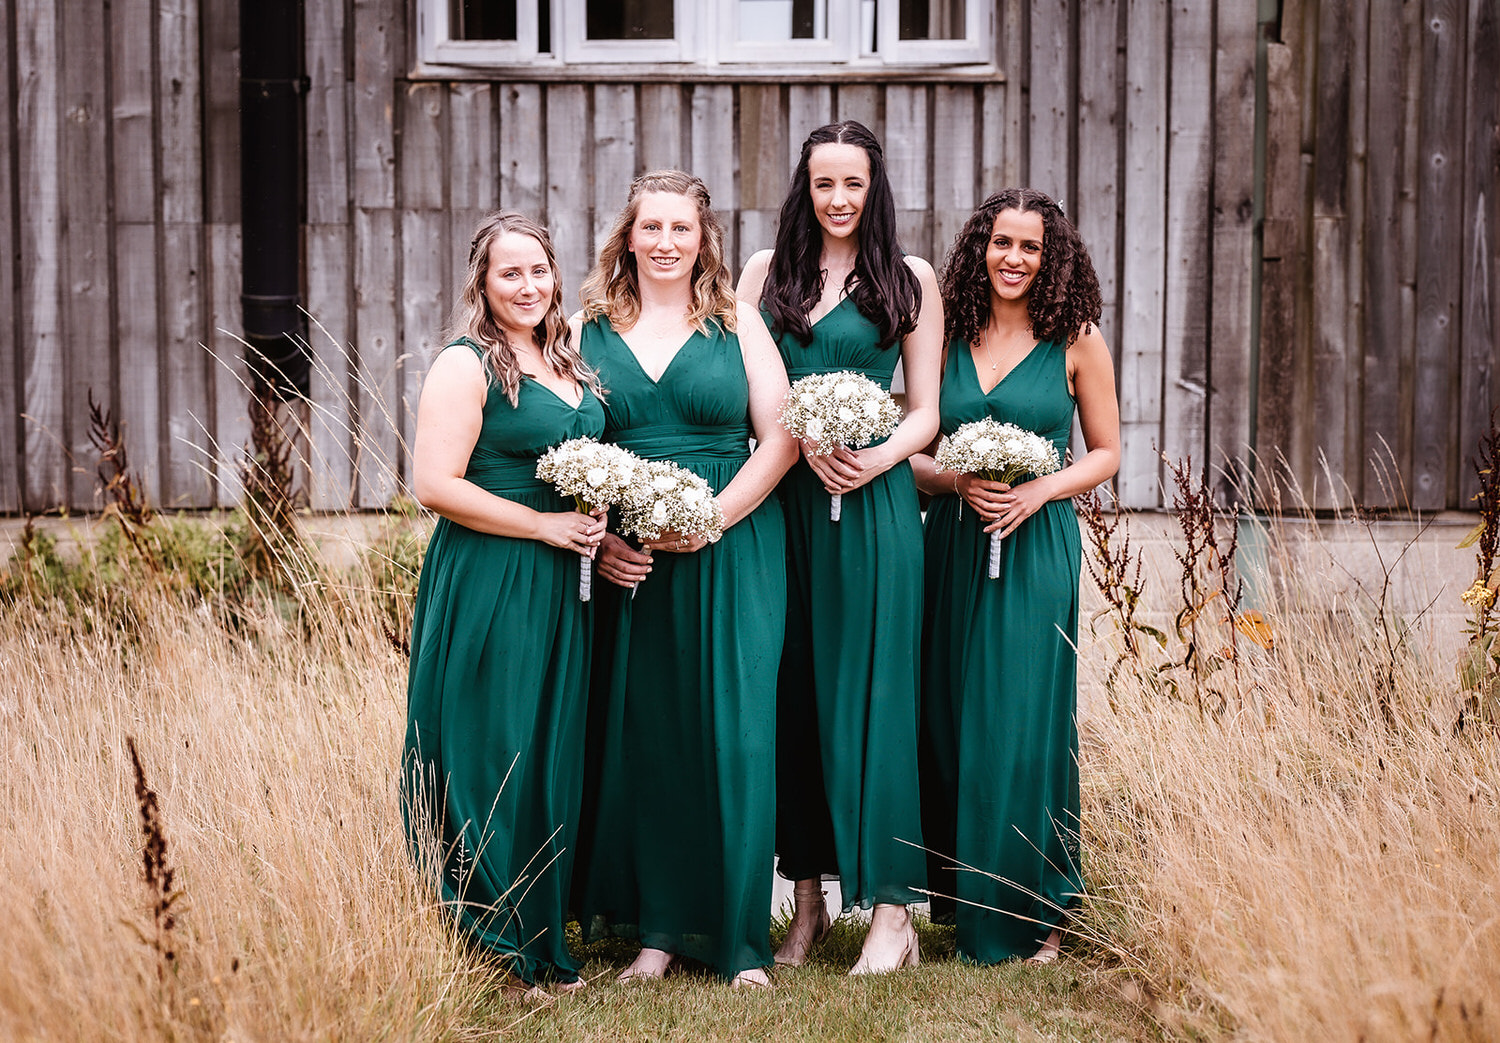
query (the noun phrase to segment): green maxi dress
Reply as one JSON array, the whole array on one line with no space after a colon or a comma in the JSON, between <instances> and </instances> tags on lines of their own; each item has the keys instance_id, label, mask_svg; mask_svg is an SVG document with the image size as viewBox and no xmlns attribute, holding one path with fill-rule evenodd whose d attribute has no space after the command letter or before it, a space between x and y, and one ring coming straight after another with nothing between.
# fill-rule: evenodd
<instances>
[{"instance_id":1,"label":"green maxi dress","mask_svg":"<svg viewBox=\"0 0 1500 1043\"><path fill-rule=\"evenodd\" d=\"M983 964L1035 953L1082 890L1078 846L1079 808L1076 715L1076 643L1081 563L1081 536L1071 501L1050 501L1003 540L999 579L987 579L988 539L979 516L952 494L934 497L925 522L926 571L923 649L923 810L932 890L956 898L957 946L960 956ZM982 392L968 346L958 341L949 346L940 399L942 433L986 416L1042 434L1065 452L1076 406L1067 386L1065 344L1040 343L987 395ZM952 903L933 902L935 916L952 910ZM976 871L953 871L954 860Z\"/></svg>"},{"instance_id":2,"label":"green maxi dress","mask_svg":"<svg viewBox=\"0 0 1500 1043\"><path fill-rule=\"evenodd\" d=\"M841 520L829 521L830 496L805 460L800 460L778 486L787 518L788 609L786 646L781 662L778 699L776 842L780 872L791 880L838 876L845 909L877 903L907 904L924 900L913 888L926 887L917 768L918 670L922 605L922 535L920 510L911 466L904 461L842 499ZM879 329L847 297L812 326L812 340L804 346L788 333L777 342L792 381L812 373L853 370L889 389L900 348L878 349Z\"/></svg>"},{"instance_id":3,"label":"green maxi dress","mask_svg":"<svg viewBox=\"0 0 1500 1043\"><path fill-rule=\"evenodd\" d=\"M581 795L591 626L590 604L578 601L579 555L532 540L479 533L444 518L435 525L421 569L410 649L407 728L402 773L408 836L419 865L441 869L440 893L477 946L501 956L513 973L527 982L576 979L578 967L566 948L564 929ZM492 381L484 404L482 426L464 477L488 491L544 512L571 510L572 501L535 477L537 457L565 438L600 435L604 425L603 407L587 389L576 409L539 383L523 379L515 408Z\"/></svg>"},{"instance_id":4,"label":"green maxi dress","mask_svg":"<svg viewBox=\"0 0 1500 1043\"><path fill-rule=\"evenodd\" d=\"M588 831L580 905L586 938L612 933L707 963L725 977L771 963L768 918L773 858L775 681L785 623L784 527L779 502L772 496L726 532L719 542L689 554L657 552L650 575L634 594L607 582L596 584L598 620L591 717ZM605 318L584 324L581 349L607 388L605 437L648 459L669 459L704 477L718 493L749 458L749 386L737 337L716 327L689 337L657 382L650 379Z\"/></svg>"}]
</instances>

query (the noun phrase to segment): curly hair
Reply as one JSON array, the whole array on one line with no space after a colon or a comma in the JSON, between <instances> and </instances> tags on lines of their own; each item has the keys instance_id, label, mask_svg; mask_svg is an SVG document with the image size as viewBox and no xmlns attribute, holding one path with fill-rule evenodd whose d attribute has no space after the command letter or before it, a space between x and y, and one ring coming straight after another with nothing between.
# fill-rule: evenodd
<instances>
[{"instance_id":1,"label":"curly hair","mask_svg":"<svg viewBox=\"0 0 1500 1043\"><path fill-rule=\"evenodd\" d=\"M859 312L876 325L880 336L878 346L885 349L914 329L921 304L921 289L917 278L904 261L897 230L895 206L881 146L873 134L860 122L848 120L817 128L806 138L786 196L782 204L772 258L762 291L761 302L771 316L773 337L789 333L804 345L813 337L808 315L823 294L825 274L820 267L822 235L810 194L809 164L812 151L821 144L848 144L861 148L868 157L870 179L857 230L858 248L854 268L845 279L844 292L854 300Z\"/></svg>"},{"instance_id":2,"label":"curly hair","mask_svg":"<svg viewBox=\"0 0 1500 1043\"><path fill-rule=\"evenodd\" d=\"M456 340L467 339L483 350L486 368L513 406L517 404L523 371L505 333L495 321L484 291L490 264L491 247L504 234L515 233L531 237L541 245L554 278L553 292L542 321L533 328L533 339L545 362L556 372L602 395L603 389L594 371L584 362L572 342L571 333L562 307L563 299L559 270L550 237L543 226L516 211L502 210L489 212L475 231L471 241L463 286L442 344L446 347Z\"/></svg>"},{"instance_id":3,"label":"curly hair","mask_svg":"<svg viewBox=\"0 0 1500 1043\"><path fill-rule=\"evenodd\" d=\"M1007 188L989 197L970 216L950 247L939 280L945 312L945 340L972 343L990 318L992 290L986 266L986 255L996 217L1006 209L1040 214L1044 231L1041 265L1028 291L1027 310L1033 334L1040 341L1074 343L1085 324L1097 324L1102 312L1102 301L1097 276L1087 249L1077 231L1056 202L1042 192L1027 188Z\"/></svg>"},{"instance_id":4,"label":"curly hair","mask_svg":"<svg viewBox=\"0 0 1500 1043\"><path fill-rule=\"evenodd\" d=\"M710 193L701 178L681 171L667 169L645 173L632 180L625 207L620 211L581 290L584 320L605 316L618 329L630 329L640 316L640 285L635 254L628 249L629 236L638 213L642 194L659 192L685 196L696 203L702 242L692 272L692 305L687 318L698 331L707 333L707 324L712 320L731 333L735 330L737 307L731 277L724 259L724 230L712 208Z\"/></svg>"}]
</instances>

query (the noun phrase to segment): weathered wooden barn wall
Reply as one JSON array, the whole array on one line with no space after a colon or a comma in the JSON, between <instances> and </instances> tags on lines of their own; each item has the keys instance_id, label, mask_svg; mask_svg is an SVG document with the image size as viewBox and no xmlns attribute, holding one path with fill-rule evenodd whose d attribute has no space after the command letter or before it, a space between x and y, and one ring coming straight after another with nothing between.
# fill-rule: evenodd
<instances>
[{"instance_id":1,"label":"weathered wooden barn wall","mask_svg":"<svg viewBox=\"0 0 1500 1043\"><path fill-rule=\"evenodd\" d=\"M937 262L973 204L1004 184L1028 183L1060 197L1090 243L1106 296L1103 330L1117 353L1125 451L1118 492L1132 506L1160 503L1161 453L1242 471L1251 446L1259 476L1284 468L1318 504L1392 502L1402 494L1423 508L1464 507L1472 485L1466 462L1500 395L1493 363L1496 291L1496 0L1294 0L1258 5L1240 0L997 0L997 78L762 82L751 79L421 79L413 76L410 0L309 0L305 28L307 73L305 275L316 367L309 425L315 507L380 506L402 487L416 393L455 292L472 225L492 205L514 206L545 219L557 242L571 299L634 174L658 165L681 165L705 177L728 226L735 263L769 242L795 150L807 131L831 118L861 118L885 140L907 249ZM203 507L235 500L235 452L248 436L238 329L237 0L16 0L0 9L7 46L0 49L0 200L0 368L0 483L0 511L96 507L86 401L90 389L115 412L154 503ZM1257 140L1264 159L1264 262L1257 233Z\"/></svg>"}]
</instances>

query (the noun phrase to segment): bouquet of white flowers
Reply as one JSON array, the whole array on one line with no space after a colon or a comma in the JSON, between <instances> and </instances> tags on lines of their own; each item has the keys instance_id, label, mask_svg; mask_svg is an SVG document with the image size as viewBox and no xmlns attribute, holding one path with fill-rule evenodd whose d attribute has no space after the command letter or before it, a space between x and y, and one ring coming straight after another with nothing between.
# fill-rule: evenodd
<instances>
[{"instance_id":1,"label":"bouquet of white flowers","mask_svg":"<svg viewBox=\"0 0 1500 1043\"><path fill-rule=\"evenodd\" d=\"M952 434L942 438L933 459L938 470L975 474L984 479L1012 484L1023 478L1038 477L1058 471L1061 464L1056 448L1050 440L1010 423L1001 423L988 417L960 425ZM1002 535L998 530L990 534L989 578L998 578Z\"/></svg>"},{"instance_id":2,"label":"bouquet of white flowers","mask_svg":"<svg viewBox=\"0 0 1500 1043\"><path fill-rule=\"evenodd\" d=\"M894 431L901 418L901 411L890 394L864 375L851 371L812 374L800 378L791 385L781 407L780 422L794 436L808 443L811 455L826 455L841 447L853 449L862 448ZM841 495L834 493L830 505L830 521L838 521L841 514Z\"/></svg>"},{"instance_id":3,"label":"bouquet of white flowers","mask_svg":"<svg viewBox=\"0 0 1500 1043\"><path fill-rule=\"evenodd\" d=\"M713 544L723 535L722 511L710 485L702 477L669 461L642 461L633 481L621 501L620 530L648 541L659 538L663 531L671 529L685 536L701 536Z\"/></svg>"},{"instance_id":4,"label":"bouquet of white flowers","mask_svg":"<svg viewBox=\"0 0 1500 1043\"><path fill-rule=\"evenodd\" d=\"M637 482L637 474L646 463L628 450L588 438L574 438L548 449L538 460L536 474L540 480L551 482L562 495L571 495L580 512L589 513L596 509L612 507L622 502ZM590 601L592 584L591 555L581 554L579 586L579 600Z\"/></svg>"},{"instance_id":5,"label":"bouquet of white flowers","mask_svg":"<svg viewBox=\"0 0 1500 1043\"><path fill-rule=\"evenodd\" d=\"M619 526L622 532L646 540L658 539L665 530L673 530L684 536L701 536L710 543L716 543L723 535L723 517L721 508L708 482L697 474L670 461L643 461L621 503Z\"/></svg>"}]
</instances>

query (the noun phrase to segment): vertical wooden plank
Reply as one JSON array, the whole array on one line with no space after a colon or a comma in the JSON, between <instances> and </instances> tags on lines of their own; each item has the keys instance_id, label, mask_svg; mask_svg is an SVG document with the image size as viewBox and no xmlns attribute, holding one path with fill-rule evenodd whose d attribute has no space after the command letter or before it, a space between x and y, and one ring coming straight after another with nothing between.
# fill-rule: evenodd
<instances>
[{"instance_id":1,"label":"vertical wooden plank","mask_svg":"<svg viewBox=\"0 0 1500 1043\"><path fill-rule=\"evenodd\" d=\"M237 448L249 442L250 434L246 405L248 374L241 346L233 334L240 332L242 279L239 120L239 0L204 0L203 10L205 226L207 274L207 310L203 343L209 355L209 384L213 418L205 449L213 457L214 493L218 506L231 506L239 502L241 489L237 464Z\"/></svg>"},{"instance_id":2,"label":"vertical wooden plank","mask_svg":"<svg viewBox=\"0 0 1500 1043\"><path fill-rule=\"evenodd\" d=\"M1500 82L1500 27L1495 3L1471 0L1467 36L1467 94L1465 138L1471 143L1464 176L1463 313L1460 332L1459 475L1457 507L1470 508L1478 489L1478 476L1469 461L1475 457L1480 438L1488 431L1492 412L1500 402L1495 359L1500 331L1495 309L1500 305L1500 255L1495 234L1500 231L1500 117L1497 111L1497 87Z\"/></svg>"},{"instance_id":3,"label":"vertical wooden plank","mask_svg":"<svg viewBox=\"0 0 1500 1043\"><path fill-rule=\"evenodd\" d=\"M1168 9L1164 0L1128 0L1128 47L1126 60L1124 229L1121 328L1118 348L1122 446L1122 461L1117 484L1121 503L1129 507L1155 507L1161 503L1159 456L1163 381L1162 318L1165 271L1161 247L1165 212L1167 83L1164 73L1168 54Z\"/></svg>"},{"instance_id":4,"label":"vertical wooden plank","mask_svg":"<svg viewBox=\"0 0 1500 1043\"><path fill-rule=\"evenodd\" d=\"M109 170L115 222L114 265L117 275L116 338L118 346L118 398L115 404L145 496L154 504L161 503L163 450L161 444L163 398L158 347L160 340L156 221L157 159L154 142L155 85L153 80L152 29L153 0L115 0L110 16L112 153Z\"/></svg>"},{"instance_id":5,"label":"vertical wooden plank","mask_svg":"<svg viewBox=\"0 0 1500 1043\"><path fill-rule=\"evenodd\" d=\"M444 323L464 277L470 240L483 215L499 205L500 172L494 91L490 83L460 82L448 86L448 205L449 217L441 265L443 275L441 295L446 304L438 326ZM408 395L414 393L412 378L425 373L428 360L424 359L420 371L408 367ZM428 333L434 339L441 335L438 327ZM527 215L539 220L540 211L530 211Z\"/></svg>"},{"instance_id":6,"label":"vertical wooden plank","mask_svg":"<svg viewBox=\"0 0 1500 1043\"><path fill-rule=\"evenodd\" d=\"M833 122L833 91L831 85L794 83L789 87L788 108L788 131L789 153L788 174L800 156L801 146L812 131Z\"/></svg>"},{"instance_id":7,"label":"vertical wooden plank","mask_svg":"<svg viewBox=\"0 0 1500 1043\"><path fill-rule=\"evenodd\" d=\"M1220 7L1216 26L1213 125L1213 197L1210 212L1213 281L1202 289L1210 300L1207 370L1209 381L1207 442L1202 456L1227 483L1218 490L1221 503L1244 498L1248 469L1254 238L1254 163L1257 25L1253 6L1233 3Z\"/></svg>"},{"instance_id":8,"label":"vertical wooden plank","mask_svg":"<svg viewBox=\"0 0 1500 1043\"><path fill-rule=\"evenodd\" d=\"M535 84L502 84L499 88L499 109L500 205L541 219L548 201L543 159L548 153L538 142L537 114L544 104L543 89ZM556 113L572 116L582 112L582 95L561 94L552 99L550 92L545 104L557 106ZM575 154L573 166L586 165L587 160ZM576 153L587 153L574 142ZM546 123L542 129L550 147L550 135L546 135ZM556 228L549 230L556 240ZM557 134L566 137L560 126Z\"/></svg>"},{"instance_id":9,"label":"vertical wooden plank","mask_svg":"<svg viewBox=\"0 0 1500 1043\"><path fill-rule=\"evenodd\" d=\"M352 156L353 191L356 205L369 209L393 207L395 200L395 93L400 51L398 7L387 0L349 0L352 4L353 80L352 119L357 132L348 137L348 147Z\"/></svg>"},{"instance_id":10,"label":"vertical wooden plank","mask_svg":"<svg viewBox=\"0 0 1500 1043\"><path fill-rule=\"evenodd\" d=\"M979 201L1005 187L1021 185L1028 181L1026 131L1029 120L1027 112L1027 96L1021 87L1029 78L1029 52L1026 35L1028 0L998 0L997 27L1000 37L999 55L1006 81L1002 86L986 85L983 93L984 125L988 129L982 145L984 185L977 194Z\"/></svg>"},{"instance_id":11,"label":"vertical wooden plank","mask_svg":"<svg viewBox=\"0 0 1500 1043\"><path fill-rule=\"evenodd\" d=\"M669 83L665 84L644 84L640 86L640 105L638 163L641 170L669 168L683 169L685 150L683 129L685 105L682 85Z\"/></svg>"},{"instance_id":12,"label":"vertical wooden plank","mask_svg":"<svg viewBox=\"0 0 1500 1043\"><path fill-rule=\"evenodd\" d=\"M773 246L778 211L785 194L790 163L787 119L781 86L747 84L739 87L740 199L739 228L742 257L740 263L754 251Z\"/></svg>"},{"instance_id":13,"label":"vertical wooden plank","mask_svg":"<svg viewBox=\"0 0 1500 1043\"><path fill-rule=\"evenodd\" d=\"M17 240L19 201L12 172L12 157L17 156L17 130L12 114L16 112L15 99L11 91L12 71L10 42L14 39L13 5L0 5L0 216L0 299L0 512L15 513L21 510L21 440L17 345L19 340L19 289L14 261L19 249Z\"/></svg>"},{"instance_id":14,"label":"vertical wooden plank","mask_svg":"<svg viewBox=\"0 0 1500 1043\"><path fill-rule=\"evenodd\" d=\"M897 209L898 231L905 249L924 257L931 256L933 248L932 218L931 159L933 152L929 115L929 94L926 86L891 85L886 92L886 136L884 143L889 177Z\"/></svg>"},{"instance_id":15,"label":"vertical wooden plank","mask_svg":"<svg viewBox=\"0 0 1500 1043\"><path fill-rule=\"evenodd\" d=\"M399 145L400 206L406 209L443 209L445 205L446 172L448 167L444 130L444 104L446 89L444 83L430 82L403 82L398 88L401 110Z\"/></svg>"},{"instance_id":16,"label":"vertical wooden plank","mask_svg":"<svg viewBox=\"0 0 1500 1043\"><path fill-rule=\"evenodd\" d=\"M1458 294L1462 282L1463 258L1453 245L1463 242L1462 203L1464 138L1461 76L1463 67L1461 5L1453 0L1424 0L1422 27L1422 83L1419 141L1421 163L1418 210L1415 417L1412 506L1426 511L1456 506L1458 454L1454 451L1457 436Z\"/></svg>"},{"instance_id":17,"label":"vertical wooden plank","mask_svg":"<svg viewBox=\"0 0 1500 1043\"><path fill-rule=\"evenodd\" d=\"M306 108L307 174L307 304L312 362L310 385L310 505L317 510L346 510L354 505L352 365L353 339L350 275L353 267L350 246L351 175L348 117L353 85L346 70L352 68L352 56L346 52L345 8L343 3L309 4L305 12L305 59L310 87Z\"/></svg>"},{"instance_id":18,"label":"vertical wooden plank","mask_svg":"<svg viewBox=\"0 0 1500 1043\"><path fill-rule=\"evenodd\" d=\"M559 128L559 132L547 134L545 157L545 178L546 220L554 245L565 286L580 287L594 259L592 244L592 170L587 157L590 150L580 148L576 136L561 132L561 128L589 126L586 87L576 84L554 84L545 88L546 123L549 128ZM511 164L505 146L513 140L514 129L502 125L502 158L508 172ZM626 187L620 185L608 211L611 219L624 204ZM526 123L534 126L534 114Z\"/></svg>"},{"instance_id":19,"label":"vertical wooden plank","mask_svg":"<svg viewBox=\"0 0 1500 1043\"><path fill-rule=\"evenodd\" d=\"M1267 43L1267 116L1258 387L1256 406L1256 446L1257 479L1270 506L1308 473L1308 461L1297 454L1294 420L1308 355L1299 303L1303 291L1306 260L1303 213L1302 117L1299 96L1305 45L1300 29L1300 0L1291 0L1283 10L1282 41Z\"/></svg>"},{"instance_id":20,"label":"vertical wooden plank","mask_svg":"<svg viewBox=\"0 0 1500 1043\"><path fill-rule=\"evenodd\" d=\"M391 208L359 208L355 211L353 230L355 256L354 273L355 326L358 332L355 376L357 419L355 446L358 506L367 508L384 507L400 491L399 394L398 350L396 306L393 294L397 276L395 262L399 252L396 216Z\"/></svg>"},{"instance_id":21,"label":"vertical wooden plank","mask_svg":"<svg viewBox=\"0 0 1500 1043\"><path fill-rule=\"evenodd\" d=\"M593 132L594 175L592 200L593 215L591 260L597 254L636 173L637 124L635 87L630 84L593 84L594 127Z\"/></svg>"},{"instance_id":22,"label":"vertical wooden plank","mask_svg":"<svg viewBox=\"0 0 1500 1043\"><path fill-rule=\"evenodd\" d=\"M440 209L408 209L401 211L401 313L402 349L396 361L396 401L392 404L401 450L399 458L405 475L415 432L416 408L423 378L432 358L441 346L442 327L452 299L443 284L447 256L453 252L446 234L449 227L448 215Z\"/></svg>"},{"instance_id":23,"label":"vertical wooden plank","mask_svg":"<svg viewBox=\"0 0 1500 1043\"><path fill-rule=\"evenodd\" d=\"M308 503L315 510L343 511L355 506L356 479L355 466L355 358L352 333L350 231L349 224L328 222L310 226L307 230L309 341L312 350L310 430L311 471Z\"/></svg>"},{"instance_id":24,"label":"vertical wooden plank","mask_svg":"<svg viewBox=\"0 0 1500 1043\"><path fill-rule=\"evenodd\" d=\"M1210 189L1215 164L1213 122L1214 89L1212 60L1214 52L1213 9L1189 0L1173 0L1171 15L1169 114L1168 118L1163 353L1164 375L1161 450L1170 460L1190 459L1200 466L1210 461L1206 442L1209 385L1208 358L1208 313L1215 290L1210 235ZM1248 394L1248 386L1221 388L1227 394ZM1235 150L1242 163L1248 158L1242 149Z\"/></svg>"},{"instance_id":25,"label":"vertical wooden plank","mask_svg":"<svg viewBox=\"0 0 1500 1043\"><path fill-rule=\"evenodd\" d=\"M119 410L111 376L115 340L111 320L112 295L108 196L89 173L106 170L107 92L104 63L99 59L107 44L104 8L99 5L61 5L62 122L57 165L62 188L64 282L69 300L62 314L65 395L62 431L70 459L66 505L75 509L98 509L96 453L89 440L88 396L90 391L122 421L129 421Z\"/></svg>"},{"instance_id":26,"label":"vertical wooden plank","mask_svg":"<svg viewBox=\"0 0 1500 1043\"><path fill-rule=\"evenodd\" d=\"M166 396L163 439L163 506L200 507L214 503L214 483L205 443L212 424L213 404L209 380L211 361L203 350L206 291L204 244L203 122L200 105L201 77L199 9L196 0L162 0L157 9L157 90L161 225L159 230L162 319L162 385Z\"/></svg>"},{"instance_id":27,"label":"vertical wooden plank","mask_svg":"<svg viewBox=\"0 0 1500 1043\"><path fill-rule=\"evenodd\" d=\"M390 409L398 443L397 472L407 477L421 379L440 337L444 314L445 280L450 254L448 235L451 220L447 193L455 146L450 146L446 103L449 96L448 85L436 82L406 83L397 88L402 100L398 158L400 269L397 276L401 321L395 332L395 374Z\"/></svg>"},{"instance_id":28,"label":"vertical wooden plank","mask_svg":"<svg viewBox=\"0 0 1500 1043\"><path fill-rule=\"evenodd\" d=\"M693 85L690 101L690 169L705 181L712 195L715 207L726 234L725 254L737 271L754 247L742 247L738 224L740 200L737 161L739 148L736 130L734 87L719 85Z\"/></svg>"},{"instance_id":29,"label":"vertical wooden plank","mask_svg":"<svg viewBox=\"0 0 1500 1043\"><path fill-rule=\"evenodd\" d=\"M240 223L213 223L206 226L209 293L209 330L205 344L212 368L212 393L214 397L214 428L204 450L212 455L219 506L233 506L240 501L242 489L239 472L240 451L251 439L249 419L250 377L240 338L242 273L242 243Z\"/></svg>"},{"instance_id":30,"label":"vertical wooden plank","mask_svg":"<svg viewBox=\"0 0 1500 1043\"><path fill-rule=\"evenodd\" d=\"M60 139L60 92L57 5L49 0L19 0L12 6L16 30L16 104L17 190L22 201L18 239L20 250L20 373L23 389L19 408L27 416L24 423L23 506L28 511L44 510L67 502L64 415L64 348L62 335L62 200L57 170Z\"/></svg>"},{"instance_id":31,"label":"vertical wooden plank","mask_svg":"<svg viewBox=\"0 0 1500 1043\"><path fill-rule=\"evenodd\" d=\"M936 158L932 165L933 195L933 241L930 253L925 255L935 267L940 267L952 242L979 201L977 194L984 190L977 144L979 139L977 94L972 86L940 84L935 89L932 141Z\"/></svg>"},{"instance_id":32,"label":"vertical wooden plank","mask_svg":"<svg viewBox=\"0 0 1500 1043\"><path fill-rule=\"evenodd\" d=\"M839 86L836 93L836 120L856 120L862 123L881 140L885 140L884 122L882 116L883 91L878 85L856 83Z\"/></svg>"},{"instance_id":33,"label":"vertical wooden plank","mask_svg":"<svg viewBox=\"0 0 1500 1043\"><path fill-rule=\"evenodd\" d=\"M1089 249L1099 280L1102 302L1101 327L1108 342L1114 345L1119 332L1120 180L1121 132L1120 103L1123 80L1119 0L1082 0L1080 11L1078 79L1077 189L1066 210Z\"/></svg>"},{"instance_id":34,"label":"vertical wooden plank","mask_svg":"<svg viewBox=\"0 0 1500 1043\"><path fill-rule=\"evenodd\" d=\"M1399 8L1377 3L1370 5L1369 49L1364 79L1368 92L1367 148L1372 161L1366 164L1364 242L1361 277L1366 293L1363 336L1363 384L1362 441L1365 447L1362 486L1366 504L1376 503L1382 477L1381 457L1394 462L1394 478L1404 484L1410 473L1412 424L1409 401L1403 401L1412 379L1402 317L1402 259L1411 253L1411 244L1404 238L1401 220L1401 158L1414 143L1406 140L1404 93L1407 49L1412 45Z\"/></svg>"},{"instance_id":35,"label":"vertical wooden plank","mask_svg":"<svg viewBox=\"0 0 1500 1043\"><path fill-rule=\"evenodd\" d=\"M1029 143L1027 152L1029 165L1029 185L1067 203L1075 196L1069 176L1071 153L1069 143L1075 112L1072 63L1076 60L1073 22L1077 0L1040 0L1031 6L1029 69Z\"/></svg>"}]
</instances>

